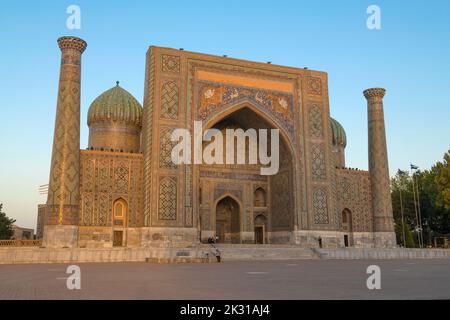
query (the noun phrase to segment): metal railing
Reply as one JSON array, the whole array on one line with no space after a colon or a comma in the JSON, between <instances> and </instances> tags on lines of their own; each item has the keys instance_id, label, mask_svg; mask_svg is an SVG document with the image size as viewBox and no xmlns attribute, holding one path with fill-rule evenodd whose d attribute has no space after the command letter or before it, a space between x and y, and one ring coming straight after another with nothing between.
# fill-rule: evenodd
<instances>
[{"instance_id":1,"label":"metal railing","mask_svg":"<svg viewBox=\"0 0 450 320\"><path fill-rule=\"evenodd\" d=\"M437 248L442 248L446 249L450 248L450 236L443 236L441 237L435 237L434 240L434 247Z\"/></svg>"},{"instance_id":2,"label":"metal railing","mask_svg":"<svg viewBox=\"0 0 450 320\"><path fill-rule=\"evenodd\" d=\"M0 247L38 247L42 246L42 240L0 240Z\"/></svg>"}]
</instances>

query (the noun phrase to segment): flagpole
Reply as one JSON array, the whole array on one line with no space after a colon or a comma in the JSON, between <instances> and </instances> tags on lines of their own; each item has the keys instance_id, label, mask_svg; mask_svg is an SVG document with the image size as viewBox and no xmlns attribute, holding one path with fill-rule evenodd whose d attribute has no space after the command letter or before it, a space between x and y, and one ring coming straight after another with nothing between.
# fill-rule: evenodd
<instances>
[{"instance_id":1,"label":"flagpole","mask_svg":"<svg viewBox=\"0 0 450 320\"><path fill-rule=\"evenodd\" d=\"M419 227L419 222L417 208L416 194L415 187L415 181L413 171L413 167L411 164L411 170L413 193L414 208L415 212L416 220L416 227ZM419 247L422 248L420 236L420 232L419 231L418 236Z\"/></svg>"},{"instance_id":2,"label":"flagpole","mask_svg":"<svg viewBox=\"0 0 450 320\"><path fill-rule=\"evenodd\" d=\"M424 245L423 236L423 231L421 217L420 199L419 192L419 185L418 181L416 181L417 197L418 207L419 225L419 230L421 237L422 245L421 247L425 246Z\"/></svg>"},{"instance_id":3,"label":"flagpole","mask_svg":"<svg viewBox=\"0 0 450 320\"><path fill-rule=\"evenodd\" d=\"M406 241L405 232L404 217L404 213L402 197L402 187L401 185L399 189L400 193L400 208L401 212L402 226L403 244L406 249Z\"/></svg>"}]
</instances>

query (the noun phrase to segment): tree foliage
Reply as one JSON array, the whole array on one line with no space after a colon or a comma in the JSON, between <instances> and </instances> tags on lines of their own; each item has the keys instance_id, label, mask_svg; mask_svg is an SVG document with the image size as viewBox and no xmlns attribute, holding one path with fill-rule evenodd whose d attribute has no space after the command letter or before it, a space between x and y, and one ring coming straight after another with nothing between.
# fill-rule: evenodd
<instances>
[{"instance_id":1,"label":"tree foliage","mask_svg":"<svg viewBox=\"0 0 450 320\"><path fill-rule=\"evenodd\" d=\"M0 204L0 240L9 240L13 235L13 231L12 227L16 220L8 218L2 209L3 209L3 204Z\"/></svg>"},{"instance_id":2,"label":"tree foliage","mask_svg":"<svg viewBox=\"0 0 450 320\"><path fill-rule=\"evenodd\" d=\"M450 170L449 166L450 160L450 155L448 151L444 156L444 160L435 164L430 170L418 171L414 173L414 181L415 185L419 190L419 196L421 220L425 245L431 244L434 236L447 235L450 233ZM400 193L402 198L405 224L405 230L416 230L418 223L414 206L413 181L412 176L407 172L398 170L396 176L391 179L391 192L395 223L398 242L403 244L403 241L400 200ZM414 238L417 247L417 232L414 232Z\"/></svg>"},{"instance_id":3,"label":"tree foliage","mask_svg":"<svg viewBox=\"0 0 450 320\"><path fill-rule=\"evenodd\" d=\"M414 241L413 234L409 225L405 223L404 226L404 230L402 230L402 225L400 220L400 223L396 223L395 227L395 231L397 239L397 243L401 245L402 247L411 248L415 248L416 246ZM403 231L405 235L404 240L403 238Z\"/></svg>"},{"instance_id":4,"label":"tree foliage","mask_svg":"<svg viewBox=\"0 0 450 320\"><path fill-rule=\"evenodd\" d=\"M436 201L436 206L450 211L450 149L444 156L444 162L439 162L433 167L431 171L435 173L435 181L437 190Z\"/></svg>"}]
</instances>

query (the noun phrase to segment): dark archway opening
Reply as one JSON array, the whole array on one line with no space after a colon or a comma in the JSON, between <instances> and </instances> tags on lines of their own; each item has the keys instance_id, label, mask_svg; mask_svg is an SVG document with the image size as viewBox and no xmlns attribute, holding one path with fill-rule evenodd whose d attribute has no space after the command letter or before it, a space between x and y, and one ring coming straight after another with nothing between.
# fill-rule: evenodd
<instances>
[{"instance_id":1,"label":"dark archway opening","mask_svg":"<svg viewBox=\"0 0 450 320\"><path fill-rule=\"evenodd\" d=\"M233 198L229 197L225 197L217 203L216 210L216 235L218 243L231 243L236 244L240 243L240 206Z\"/></svg>"},{"instance_id":2,"label":"dark archway opening","mask_svg":"<svg viewBox=\"0 0 450 320\"><path fill-rule=\"evenodd\" d=\"M258 233L259 239L264 243L288 243L292 240L289 232L294 230L295 201L294 182L295 184L294 159L285 131L279 130L279 165L278 172L273 175L261 175L262 163L253 164L249 162L252 149L247 137L245 144L245 164L237 164L238 147L237 138L235 142L234 151L235 164L227 164L225 153L227 149L227 129L241 129L245 131L253 128L257 133L259 142L261 129L266 130L268 144L267 149L267 156L270 156L272 144L270 129L279 129L273 119L257 110L251 105L236 110L223 117L218 116L215 122L206 123L204 129L218 129L223 135L223 164L202 164L199 169L203 195L212 195L211 204L217 199L216 195L222 194L224 190L231 192L241 202L253 206L252 210L241 210L241 243L254 243L254 238L249 238L248 233ZM203 230L211 230L217 233L220 242L230 243L221 223L217 224L214 231L207 217L201 219L206 222L202 225ZM266 220L264 228L254 229L253 220L257 212L264 212ZM210 207L209 214L205 209L203 215L209 215L214 220L212 213L218 208ZM246 194L245 189L249 183L255 188L253 192ZM202 199L203 208L207 206L208 200ZM212 142L203 142L203 151L208 145ZM220 176L221 178L212 179L211 176ZM205 186L215 190L207 190ZM236 239L233 243L239 243Z\"/></svg>"}]
</instances>

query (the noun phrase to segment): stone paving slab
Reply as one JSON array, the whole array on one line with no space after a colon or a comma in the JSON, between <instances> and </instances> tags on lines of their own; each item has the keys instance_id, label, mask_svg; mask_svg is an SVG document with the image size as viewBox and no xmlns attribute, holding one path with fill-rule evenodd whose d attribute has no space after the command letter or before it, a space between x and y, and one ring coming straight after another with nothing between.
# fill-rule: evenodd
<instances>
[{"instance_id":1,"label":"stone paving slab","mask_svg":"<svg viewBox=\"0 0 450 320\"><path fill-rule=\"evenodd\" d=\"M113 263L79 264L81 271L81 290L67 290L66 283L68 274L66 274L67 264L7 265L0 265L0 299L239 299L403 299L450 299L450 260L298 260L288 261L230 262L210 264L179 264ZM378 265L381 269L381 290L367 290L366 283L368 276L366 272L369 265Z\"/></svg>"}]
</instances>

